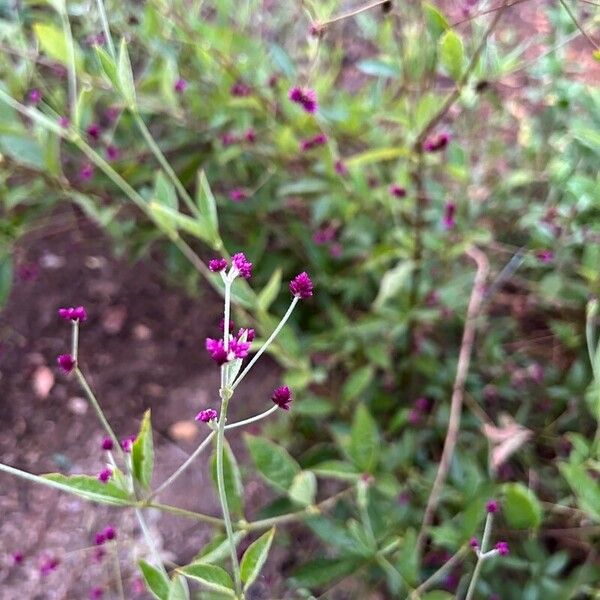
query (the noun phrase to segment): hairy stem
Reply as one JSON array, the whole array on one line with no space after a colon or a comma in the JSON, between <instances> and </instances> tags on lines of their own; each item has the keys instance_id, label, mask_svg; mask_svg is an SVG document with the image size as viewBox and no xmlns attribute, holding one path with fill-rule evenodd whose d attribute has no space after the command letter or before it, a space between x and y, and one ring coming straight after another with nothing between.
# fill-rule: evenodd
<instances>
[{"instance_id":1,"label":"hairy stem","mask_svg":"<svg viewBox=\"0 0 600 600\"><path fill-rule=\"evenodd\" d=\"M224 443L225 439L225 424L229 398L224 393L222 401L217 434L217 445L216 449L217 455L217 483L219 499L220 500L226 532L229 544L230 554L234 577L237 598L243 599L240 571L231 518L229 510L225 487L223 464Z\"/></svg>"},{"instance_id":2,"label":"hairy stem","mask_svg":"<svg viewBox=\"0 0 600 600\"><path fill-rule=\"evenodd\" d=\"M110 29L104 5L103 0L97 0L97 5L103 31L109 51L109 53L114 60L116 58L116 54L115 49L110 31Z\"/></svg>"},{"instance_id":3,"label":"hairy stem","mask_svg":"<svg viewBox=\"0 0 600 600\"><path fill-rule=\"evenodd\" d=\"M477 561L468 589L464 600L472 600L475 592L477 581L478 581L485 557L484 557L491 533L493 518L493 514L488 512L487 516L480 550L477 556Z\"/></svg>"}]
</instances>

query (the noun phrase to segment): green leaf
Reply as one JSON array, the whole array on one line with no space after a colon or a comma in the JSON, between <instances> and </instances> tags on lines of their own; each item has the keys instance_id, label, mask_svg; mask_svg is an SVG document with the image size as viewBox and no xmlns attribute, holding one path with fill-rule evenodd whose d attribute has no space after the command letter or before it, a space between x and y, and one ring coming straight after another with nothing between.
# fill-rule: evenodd
<instances>
[{"instance_id":1,"label":"green leaf","mask_svg":"<svg viewBox=\"0 0 600 600\"><path fill-rule=\"evenodd\" d=\"M219 232L218 217L216 205L216 201L204 172L203 170L198 173L196 188L196 201L200 214L200 220L203 227L207 232L207 236L211 238L215 244L219 239Z\"/></svg>"},{"instance_id":2,"label":"green leaf","mask_svg":"<svg viewBox=\"0 0 600 600\"><path fill-rule=\"evenodd\" d=\"M328 460L314 466L310 469L318 476L328 478L337 479L345 481L357 481L361 475L352 464L336 460Z\"/></svg>"},{"instance_id":3,"label":"green leaf","mask_svg":"<svg viewBox=\"0 0 600 600\"><path fill-rule=\"evenodd\" d=\"M210 542L204 546L194 559L194 562L205 563L217 563L229 557L230 553L228 540L226 534L219 534ZM245 537L246 532L240 531L236 531L233 536L236 546Z\"/></svg>"},{"instance_id":4,"label":"green leaf","mask_svg":"<svg viewBox=\"0 0 600 600\"><path fill-rule=\"evenodd\" d=\"M256 580L266 561L275 533L274 527L265 533L249 546L242 558L240 568L241 579L244 584L245 590Z\"/></svg>"},{"instance_id":5,"label":"green leaf","mask_svg":"<svg viewBox=\"0 0 600 600\"><path fill-rule=\"evenodd\" d=\"M161 204L169 208L176 210L178 209L178 201L176 192L173 185L164 174L162 170L156 172L154 187L154 198Z\"/></svg>"},{"instance_id":6,"label":"green leaf","mask_svg":"<svg viewBox=\"0 0 600 600\"><path fill-rule=\"evenodd\" d=\"M181 230L194 236L210 244L214 243L213 242L209 232L202 226L201 222L195 219L157 202L150 202L149 207L152 215L160 226L168 236L177 235L174 230ZM247 284L245 280L241 280Z\"/></svg>"},{"instance_id":7,"label":"green leaf","mask_svg":"<svg viewBox=\"0 0 600 600\"><path fill-rule=\"evenodd\" d=\"M360 404L355 413L351 430L349 453L354 462L358 468L365 472L371 472L375 467L379 458L380 446L380 438L376 423L372 416L364 405Z\"/></svg>"},{"instance_id":8,"label":"green leaf","mask_svg":"<svg viewBox=\"0 0 600 600\"><path fill-rule=\"evenodd\" d=\"M34 23L32 27L35 35L39 42L41 49L51 58L65 65L69 65L69 53L66 39L62 30L49 23L43 23ZM81 61L79 60L80 52L75 45L75 51L76 63L79 67Z\"/></svg>"},{"instance_id":9,"label":"green leaf","mask_svg":"<svg viewBox=\"0 0 600 600\"><path fill-rule=\"evenodd\" d=\"M238 517L243 516L243 505L244 491L239 467L234 454L226 439L224 443L223 460L223 470L225 489L229 506L231 513ZM217 455L216 448L211 460L211 476L215 486L218 490L217 479Z\"/></svg>"},{"instance_id":10,"label":"green leaf","mask_svg":"<svg viewBox=\"0 0 600 600\"><path fill-rule=\"evenodd\" d=\"M170 584L168 594L167 600L189 600L189 594L186 581L184 577L180 575L176 575Z\"/></svg>"},{"instance_id":11,"label":"green leaf","mask_svg":"<svg viewBox=\"0 0 600 600\"><path fill-rule=\"evenodd\" d=\"M401 262L384 274L381 280L380 287L376 298L373 304L374 310L379 310L389 300L393 298L404 288L406 288L409 281L409 277L414 268L414 264L411 260L406 260Z\"/></svg>"},{"instance_id":12,"label":"green leaf","mask_svg":"<svg viewBox=\"0 0 600 600\"><path fill-rule=\"evenodd\" d=\"M226 571L218 566L201 563L193 563L177 570L187 577L197 581L209 590L222 593L230 597L235 597L234 586L232 579Z\"/></svg>"},{"instance_id":13,"label":"green leaf","mask_svg":"<svg viewBox=\"0 0 600 600\"><path fill-rule=\"evenodd\" d=\"M397 560L397 567L404 580L413 587L418 582L419 564L419 554L415 552L417 535L415 529L408 529L405 534L401 548Z\"/></svg>"},{"instance_id":14,"label":"green leaf","mask_svg":"<svg viewBox=\"0 0 600 600\"><path fill-rule=\"evenodd\" d=\"M170 584L169 580L161 570L141 559L138 564L143 576L145 582L148 589L157 600L168 600Z\"/></svg>"},{"instance_id":15,"label":"green leaf","mask_svg":"<svg viewBox=\"0 0 600 600\"><path fill-rule=\"evenodd\" d=\"M349 558L332 559L322 558L318 558L301 566L293 573L292 577L297 586L313 588L322 586L335 580L343 578L356 570L360 564L360 560Z\"/></svg>"},{"instance_id":16,"label":"green leaf","mask_svg":"<svg viewBox=\"0 0 600 600\"><path fill-rule=\"evenodd\" d=\"M115 90L120 91L120 84L117 73L117 66L111 56L99 45L95 45L94 49L102 70L104 74Z\"/></svg>"},{"instance_id":17,"label":"green leaf","mask_svg":"<svg viewBox=\"0 0 600 600\"><path fill-rule=\"evenodd\" d=\"M265 480L279 491L287 492L293 482L295 477L301 470L299 465L289 454L284 448L266 439L246 434L245 439L253 461L256 467Z\"/></svg>"},{"instance_id":18,"label":"green leaf","mask_svg":"<svg viewBox=\"0 0 600 600\"><path fill-rule=\"evenodd\" d=\"M302 471L295 476L288 493L290 499L304 506L308 506L313 504L315 499L317 488L317 483L315 474L310 471Z\"/></svg>"},{"instance_id":19,"label":"green leaf","mask_svg":"<svg viewBox=\"0 0 600 600\"><path fill-rule=\"evenodd\" d=\"M591 516L595 520L600 522L600 484L589 476L584 465L563 463L559 466L561 473L565 478L572 489L577 499L580 508Z\"/></svg>"},{"instance_id":20,"label":"green leaf","mask_svg":"<svg viewBox=\"0 0 600 600\"><path fill-rule=\"evenodd\" d=\"M387 78L394 78L399 77L401 73L398 65L393 63L388 60L378 59L364 59L356 65L359 70L368 75L370 75Z\"/></svg>"},{"instance_id":21,"label":"green leaf","mask_svg":"<svg viewBox=\"0 0 600 600\"><path fill-rule=\"evenodd\" d=\"M421 596L421 600L454 600L455 596L445 591L439 590L435 590L425 594Z\"/></svg>"},{"instance_id":22,"label":"green leaf","mask_svg":"<svg viewBox=\"0 0 600 600\"><path fill-rule=\"evenodd\" d=\"M154 453L151 422L150 409L145 412L140 428L140 430L132 446L131 454L133 475L137 482L144 488L148 489L150 486L153 472L154 462Z\"/></svg>"},{"instance_id":23,"label":"green leaf","mask_svg":"<svg viewBox=\"0 0 600 600\"><path fill-rule=\"evenodd\" d=\"M279 293L281 286L282 276L282 272L281 268L277 268L272 274L268 282L258 295L257 301L259 310L265 311L266 312Z\"/></svg>"},{"instance_id":24,"label":"green leaf","mask_svg":"<svg viewBox=\"0 0 600 600\"><path fill-rule=\"evenodd\" d=\"M447 73L455 80L459 80L463 71L464 53L463 43L460 37L452 30L447 30L442 36L439 41L439 46L440 60Z\"/></svg>"},{"instance_id":25,"label":"green leaf","mask_svg":"<svg viewBox=\"0 0 600 600\"><path fill-rule=\"evenodd\" d=\"M315 535L325 542L329 546L338 549L344 554L365 557L373 556L372 548L362 542L362 540L358 540L353 535L347 523L343 525L338 524L330 519L320 516L310 516L305 522Z\"/></svg>"},{"instance_id":26,"label":"green leaf","mask_svg":"<svg viewBox=\"0 0 600 600\"><path fill-rule=\"evenodd\" d=\"M341 392L342 400L346 403L358 397L366 390L373 380L374 374L374 369L372 365L367 365L356 370L352 374L347 380L344 385Z\"/></svg>"},{"instance_id":27,"label":"green leaf","mask_svg":"<svg viewBox=\"0 0 600 600\"><path fill-rule=\"evenodd\" d=\"M541 505L534 492L520 483L509 483L504 486L503 514L506 521L510 527L518 529L535 528L539 527L542 520L542 510Z\"/></svg>"},{"instance_id":28,"label":"green leaf","mask_svg":"<svg viewBox=\"0 0 600 600\"><path fill-rule=\"evenodd\" d=\"M12 257L7 254L0 257L0 308L7 300L12 286L13 270L13 264Z\"/></svg>"},{"instance_id":29,"label":"green leaf","mask_svg":"<svg viewBox=\"0 0 600 600\"><path fill-rule=\"evenodd\" d=\"M134 108L136 100L134 79L130 60L125 39L121 40L118 59L117 74L120 90L129 106L129 108Z\"/></svg>"},{"instance_id":30,"label":"green leaf","mask_svg":"<svg viewBox=\"0 0 600 600\"><path fill-rule=\"evenodd\" d=\"M445 31L449 29L449 24L445 16L434 6L428 3L424 3L423 7L428 29L432 36L437 40Z\"/></svg>"},{"instance_id":31,"label":"green leaf","mask_svg":"<svg viewBox=\"0 0 600 600\"><path fill-rule=\"evenodd\" d=\"M87 500L110 505L131 505L131 500L127 492L120 488L110 481L105 484L101 482L95 477L84 475L76 475L68 476L58 473L50 473L41 476L41 478L54 483L53 487L72 493Z\"/></svg>"}]
</instances>

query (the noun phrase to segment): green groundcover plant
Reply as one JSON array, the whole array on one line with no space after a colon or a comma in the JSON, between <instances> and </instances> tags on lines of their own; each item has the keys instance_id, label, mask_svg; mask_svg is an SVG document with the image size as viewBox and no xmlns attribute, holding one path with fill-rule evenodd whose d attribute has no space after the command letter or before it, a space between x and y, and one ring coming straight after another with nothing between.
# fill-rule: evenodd
<instances>
[{"instance_id":1,"label":"green groundcover plant","mask_svg":"<svg viewBox=\"0 0 600 600\"><path fill-rule=\"evenodd\" d=\"M437 595L565 598L597 594L594 545L598 538L600 415L596 296L599 292L598 130L600 97L586 78L599 61L591 4L566 0L536 7L544 25L532 33L519 17L534 1L464 3L459 15L431 3L372 2L348 7L336 2L280 3L266 8L254 1L113 3L49 1L0 6L0 185L3 207L0 296L7 297L13 277L25 277L32 269L12 256L13 241L72 204L114 238L117 250L136 258L160 247L168 274L195 294L206 282L236 306L236 320L246 323L285 370L283 383L297 395L289 425L273 426L272 432L299 460L271 442L248 442L258 471L282 497L264 509L264 519L274 519L295 508L324 550L290 575L290 586L297 594L324 589L360 569L366 583L395 596L421 597L435 583ZM307 306L299 305L289 326L279 332L277 315L283 314L282 273L310 271L318 293ZM113 479L92 484L105 491L118 483L127 503L149 483L136 479L133 450ZM219 264L232 265L227 249L240 247L256 266L252 288L242 275L234 283L214 272ZM327 513L314 512L318 476L347 484ZM240 594L240 576L228 544L242 531L229 523L217 563L230 555L234 594ZM226 335L209 343L212 356L234 362ZM508 548L490 532L493 518L512 548L501 569L493 568ZM233 469L234 459L223 442L218 452L223 470ZM160 562L144 570L166 585ZM77 343L61 366L76 368ZM264 457L277 457L274 472L265 473ZM272 540L267 533L258 546L265 555ZM149 436L149 419L133 445ZM499 510L484 510L491 498L499 499ZM560 540L575 538L580 552ZM233 345L250 343L240 332ZM274 396L285 406L285 391Z\"/></svg>"}]
</instances>

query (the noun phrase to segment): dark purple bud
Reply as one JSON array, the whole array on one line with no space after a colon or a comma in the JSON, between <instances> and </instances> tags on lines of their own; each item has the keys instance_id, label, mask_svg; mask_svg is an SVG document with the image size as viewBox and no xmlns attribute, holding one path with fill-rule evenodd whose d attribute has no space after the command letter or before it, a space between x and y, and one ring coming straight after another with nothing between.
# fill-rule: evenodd
<instances>
[{"instance_id":1,"label":"dark purple bud","mask_svg":"<svg viewBox=\"0 0 600 600\"><path fill-rule=\"evenodd\" d=\"M217 419L217 411L211 408L200 411L196 416L195 420L206 423Z\"/></svg>"},{"instance_id":2,"label":"dark purple bud","mask_svg":"<svg viewBox=\"0 0 600 600\"><path fill-rule=\"evenodd\" d=\"M447 202L445 206L443 218L443 225L446 230L452 229L455 225L456 204L452 202Z\"/></svg>"},{"instance_id":3,"label":"dark purple bud","mask_svg":"<svg viewBox=\"0 0 600 600\"><path fill-rule=\"evenodd\" d=\"M116 539L117 536L117 532L115 527L109 525L108 527L107 525L103 531L103 534L107 540L111 541Z\"/></svg>"},{"instance_id":4,"label":"dark purple bud","mask_svg":"<svg viewBox=\"0 0 600 600\"><path fill-rule=\"evenodd\" d=\"M34 105L38 104L41 100L42 99L42 95L40 90L36 88L32 89L28 92L27 97L28 102Z\"/></svg>"},{"instance_id":5,"label":"dark purple bud","mask_svg":"<svg viewBox=\"0 0 600 600\"><path fill-rule=\"evenodd\" d=\"M475 549L479 547L479 543L477 539L478 538L472 537L469 544L471 548Z\"/></svg>"},{"instance_id":6,"label":"dark purple bud","mask_svg":"<svg viewBox=\"0 0 600 600\"><path fill-rule=\"evenodd\" d=\"M106 156L109 161L118 161L121 155L121 152L119 148L111 144L107 146L106 151Z\"/></svg>"},{"instance_id":7,"label":"dark purple bud","mask_svg":"<svg viewBox=\"0 0 600 600\"><path fill-rule=\"evenodd\" d=\"M39 569L42 576L48 576L51 572L56 570L60 563L59 559L52 557L48 557L43 559L40 565Z\"/></svg>"},{"instance_id":8,"label":"dark purple bud","mask_svg":"<svg viewBox=\"0 0 600 600\"><path fill-rule=\"evenodd\" d=\"M182 78L180 78L175 82L174 87L175 92L180 93L178 94L183 94L187 88L188 84L186 80Z\"/></svg>"},{"instance_id":9,"label":"dark purple bud","mask_svg":"<svg viewBox=\"0 0 600 600\"><path fill-rule=\"evenodd\" d=\"M106 537L105 537L104 533L100 532L95 534L94 541L97 546L103 545L106 541Z\"/></svg>"},{"instance_id":10,"label":"dark purple bud","mask_svg":"<svg viewBox=\"0 0 600 600\"><path fill-rule=\"evenodd\" d=\"M237 97L244 97L249 96L252 92L252 88L243 82L239 81L231 85L230 91L231 95Z\"/></svg>"},{"instance_id":11,"label":"dark purple bud","mask_svg":"<svg viewBox=\"0 0 600 600\"><path fill-rule=\"evenodd\" d=\"M495 500L491 500L486 503L486 511L491 514L496 513L499 509L499 503Z\"/></svg>"},{"instance_id":12,"label":"dark purple bud","mask_svg":"<svg viewBox=\"0 0 600 600\"><path fill-rule=\"evenodd\" d=\"M341 176L345 176L348 175L348 169L345 164L341 159L339 159L335 161L334 165L334 169L337 174Z\"/></svg>"},{"instance_id":13,"label":"dark purple bud","mask_svg":"<svg viewBox=\"0 0 600 600\"><path fill-rule=\"evenodd\" d=\"M218 272L222 271L226 268L228 263L227 263L226 259L222 258L218 258L214 259L209 260L209 270L213 272Z\"/></svg>"},{"instance_id":14,"label":"dark purple bud","mask_svg":"<svg viewBox=\"0 0 600 600\"><path fill-rule=\"evenodd\" d=\"M128 436L120 441L120 444L123 451L129 453L137 437L135 434L131 434L133 435Z\"/></svg>"},{"instance_id":15,"label":"dark purple bud","mask_svg":"<svg viewBox=\"0 0 600 600\"><path fill-rule=\"evenodd\" d=\"M70 122L69 118L65 116L62 116L58 118L58 122L59 126L65 129L69 127L70 126Z\"/></svg>"},{"instance_id":16,"label":"dark purple bud","mask_svg":"<svg viewBox=\"0 0 600 600\"><path fill-rule=\"evenodd\" d=\"M100 472L97 477L99 481L103 483L107 483L111 477L112 475L112 470L109 468L105 468L100 471Z\"/></svg>"},{"instance_id":17,"label":"dark purple bud","mask_svg":"<svg viewBox=\"0 0 600 600\"><path fill-rule=\"evenodd\" d=\"M20 565L22 564L24 560L24 556L22 552L20 551L15 551L12 555L12 559L13 563L15 566Z\"/></svg>"},{"instance_id":18,"label":"dark purple bud","mask_svg":"<svg viewBox=\"0 0 600 600\"><path fill-rule=\"evenodd\" d=\"M113 444L114 446L112 439L108 437L105 437L102 441L102 442L101 446L103 451L109 451L113 449Z\"/></svg>"},{"instance_id":19,"label":"dark purple bud","mask_svg":"<svg viewBox=\"0 0 600 600\"><path fill-rule=\"evenodd\" d=\"M313 295L313 284L309 276L306 272L302 272L295 277L289 284L289 288L292 294L296 297L302 299L307 299Z\"/></svg>"},{"instance_id":20,"label":"dark purple bud","mask_svg":"<svg viewBox=\"0 0 600 600\"><path fill-rule=\"evenodd\" d=\"M393 184L389 187L389 191L391 195L397 198L404 198L406 195L406 189L403 187L397 184Z\"/></svg>"},{"instance_id":21,"label":"dark purple bud","mask_svg":"<svg viewBox=\"0 0 600 600\"><path fill-rule=\"evenodd\" d=\"M76 364L76 362L72 355L68 354L58 355L57 362L59 367L65 374L69 374L72 371Z\"/></svg>"},{"instance_id":22,"label":"dark purple bud","mask_svg":"<svg viewBox=\"0 0 600 600\"><path fill-rule=\"evenodd\" d=\"M86 132L90 139L94 140L92 141L96 141L99 139L101 131L100 125L96 123L92 123L87 127Z\"/></svg>"},{"instance_id":23,"label":"dark purple bud","mask_svg":"<svg viewBox=\"0 0 600 600\"><path fill-rule=\"evenodd\" d=\"M247 190L243 188L237 187L229 191L229 197L232 201L237 202L241 202L247 200L249 196L249 194Z\"/></svg>"},{"instance_id":24,"label":"dark purple bud","mask_svg":"<svg viewBox=\"0 0 600 600\"><path fill-rule=\"evenodd\" d=\"M257 138L255 130L252 128L248 128L244 134L244 137L245 141L252 144L255 143Z\"/></svg>"},{"instance_id":25,"label":"dark purple bud","mask_svg":"<svg viewBox=\"0 0 600 600\"><path fill-rule=\"evenodd\" d=\"M545 264L552 262L554 259L554 253L552 250L548 249L543 249L545 250L538 251L536 254L537 259L542 263Z\"/></svg>"},{"instance_id":26,"label":"dark purple bud","mask_svg":"<svg viewBox=\"0 0 600 600\"><path fill-rule=\"evenodd\" d=\"M87 181L91 179L93 177L94 173L94 167L91 163L87 163L80 169L79 174L79 178L83 181Z\"/></svg>"},{"instance_id":27,"label":"dark purple bud","mask_svg":"<svg viewBox=\"0 0 600 600\"><path fill-rule=\"evenodd\" d=\"M292 399L290 388L286 386L282 386L274 390L271 399L276 405L285 410L289 410Z\"/></svg>"},{"instance_id":28,"label":"dark purple bud","mask_svg":"<svg viewBox=\"0 0 600 600\"><path fill-rule=\"evenodd\" d=\"M505 556L509 554L509 547L507 542L504 541L500 541L496 544L495 548L500 556Z\"/></svg>"},{"instance_id":29,"label":"dark purple bud","mask_svg":"<svg viewBox=\"0 0 600 600\"><path fill-rule=\"evenodd\" d=\"M94 586L90 591L90 600L98 600L104 597L104 589L98 586Z\"/></svg>"}]
</instances>

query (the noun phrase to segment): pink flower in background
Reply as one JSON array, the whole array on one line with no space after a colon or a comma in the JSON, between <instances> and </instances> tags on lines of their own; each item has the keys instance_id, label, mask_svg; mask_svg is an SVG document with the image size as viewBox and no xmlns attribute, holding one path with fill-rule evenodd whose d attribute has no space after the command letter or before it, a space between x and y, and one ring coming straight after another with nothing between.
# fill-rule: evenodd
<instances>
[{"instance_id":1,"label":"pink flower in background","mask_svg":"<svg viewBox=\"0 0 600 600\"><path fill-rule=\"evenodd\" d=\"M347 176L349 172L347 167L343 160L339 159L335 161L334 165L334 169L337 174L343 177L343 176Z\"/></svg>"},{"instance_id":2,"label":"pink flower in background","mask_svg":"<svg viewBox=\"0 0 600 600\"><path fill-rule=\"evenodd\" d=\"M300 151L307 151L312 149L318 146L325 145L327 142L327 136L323 133L319 133L312 137L301 141L300 144Z\"/></svg>"},{"instance_id":3,"label":"pink flower in background","mask_svg":"<svg viewBox=\"0 0 600 600\"><path fill-rule=\"evenodd\" d=\"M114 161L119 160L121 153L118 147L115 146L111 144L107 146L106 151L106 156L109 161Z\"/></svg>"},{"instance_id":4,"label":"pink flower in background","mask_svg":"<svg viewBox=\"0 0 600 600\"><path fill-rule=\"evenodd\" d=\"M98 480L103 483L108 483L108 482L112 475L112 470L109 468L105 468L100 471L100 472L97 477Z\"/></svg>"},{"instance_id":5,"label":"pink flower in background","mask_svg":"<svg viewBox=\"0 0 600 600\"><path fill-rule=\"evenodd\" d=\"M288 98L293 102L302 106L303 109L307 112L313 114L318 110L318 104L316 92L312 89L295 86L288 91Z\"/></svg>"},{"instance_id":6,"label":"pink flower in background","mask_svg":"<svg viewBox=\"0 0 600 600\"><path fill-rule=\"evenodd\" d=\"M87 127L86 132L87 134L92 140L97 141L99 138L101 133L101 129L99 125L96 123L92 123Z\"/></svg>"},{"instance_id":7,"label":"pink flower in background","mask_svg":"<svg viewBox=\"0 0 600 600\"><path fill-rule=\"evenodd\" d=\"M252 92L251 87L242 81L238 81L231 86L230 91L231 95L238 97L244 97L249 96Z\"/></svg>"},{"instance_id":8,"label":"pink flower in background","mask_svg":"<svg viewBox=\"0 0 600 600\"><path fill-rule=\"evenodd\" d=\"M252 128L248 128L244 134L244 137L245 141L251 144L255 143L257 138L255 130Z\"/></svg>"},{"instance_id":9,"label":"pink flower in background","mask_svg":"<svg viewBox=\"0 0 600 600\"><path fill-rule=\"evenodd\" d=\"M79 174L79 178L83 181L87 181L91 179L93 177L94 173L94 168L92 164L91 163L87 163L80 169Z\"/></svg>"},{"instance_id":10,"label":"pink flower in background","mask_svg":"<svg viewBox=\"0 0 600 600\"><path fill-rule=\"evenodd\" d=\"M236 187L229 191L229 197L232 201L237 202L242 202L248 199L249 195L248 191L245 189L240 187Z\"/></svg>"},{"instance_id":11,"label":"pink flower in background","mask_svg":"<svg viewBox=\"0 0 600 600\"><path fill-rule=\"evenodd\" d=\"M42 94L40 90L36 88L34 88L29 91L27 95L27 100L30 104L36 105L40 102L42 98Z\"/></svg>"},{"instance_id":12,"label":"pink flower in background","mask_svg":"<svg viewBox=\"0 0 600 600\"><path fill-rule=\"evenodd\" d=\"M59 126L66 129L67 128L70 126L70 122L69 118L65 116L62 116L58 118L58 122Z\"/></svg>"},{"instance_id":13,"label":"pink flower in background","mask_svg":"<svg viewBox=\"0 0 600 600\"><path fill-rule=\"evenodd\" d=\"M452 202L447 202L444 208L444 213L442 221L443 227L447 230L454 228L455 222L456 204Z\"/></svg>"},{"instance_id":14,"label":"pink flower in background","mask_svg":"<svg viewBox=\"0 0 600 600\"><path fill-rule=\"evenodd\" d=\"M550 249L544 249L544 250L537 251L536 256L540 263L546 264L552 262L554 259L554 252Z\"/></svg>"},{"instance_id":15,"label":"pink flower in background","mask_svg":"<svg viewBox=\"0 0 600 600\"><path fill-rule=\"evenodd\" d=\"M178 78L174 85L174 91L179 94L183 94L186 90L188 86L188 82L184 79L182 78Z\"/></svg>"},{"instance_id":16,"label":"pink flower in background","mask_svg":"<svg viewBox=\"0 0 600 600\"><path fill-rule=\"evenodd\" d=\"M397 184L393 184L389 186L389 191L391 195L397 198L404 198L406 195L406 189L403 187Z\"/></svg>"},{"instance_id":17,"label":"pink flower in background","mask_svg":"<svg viewBox=\"0 0 600 600\"><path fill-rule=\"evenodd\" d=\"M438 134L428 137L423 144L423 149L427 152L437 152L443 150L447 146L451 139L451 135L447 132L443 132Z\"/></svg>"}]
</instances>

